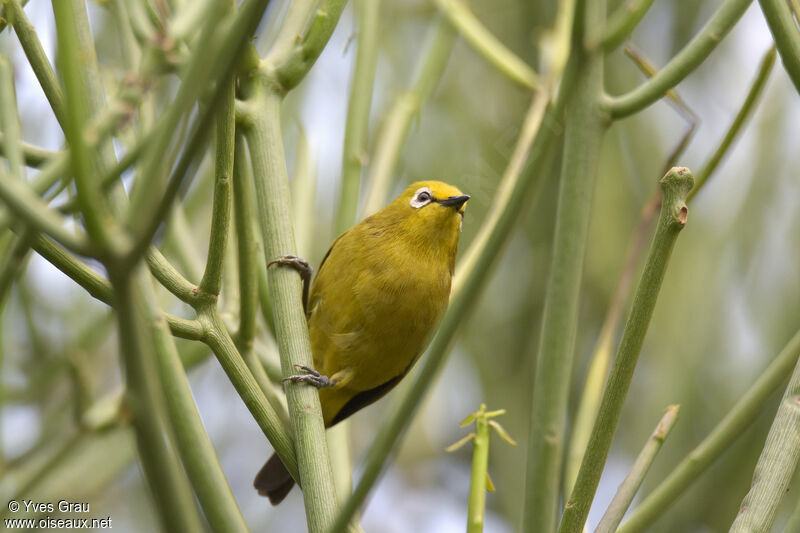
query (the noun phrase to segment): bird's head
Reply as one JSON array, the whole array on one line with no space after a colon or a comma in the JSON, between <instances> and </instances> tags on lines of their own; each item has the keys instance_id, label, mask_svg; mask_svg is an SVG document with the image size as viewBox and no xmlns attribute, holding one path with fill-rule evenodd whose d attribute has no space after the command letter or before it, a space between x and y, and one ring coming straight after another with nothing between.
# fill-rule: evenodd
<instances>
[{"instance_id":1,"label":"bird's head","mask_svg":"<svg viewBox=\"0 0 800 533\"><path fill-rule=\"evenodd\" d=\"M415 242L430 252L438 251L454 258L466 204L470 196L462 193L458 188L439 181L421 181L412 184L386 208L376 215L391 220L393 225L403 233L410 242Z\"/></svg>"},{"instance_id":2,"label":"bird's head","mask_svg":"<svg viewBox=\"0 0 800 533\"><path fill-rule=\"evenodd\" d=\"M420 231L432 232L460 230L467 201L471 199L469 195L464 194L457 188L443 182L435 181L422 181L411 184L394 202L396 208L402 209L410 224L419 227Z\"/></svg>"}]
</instances>

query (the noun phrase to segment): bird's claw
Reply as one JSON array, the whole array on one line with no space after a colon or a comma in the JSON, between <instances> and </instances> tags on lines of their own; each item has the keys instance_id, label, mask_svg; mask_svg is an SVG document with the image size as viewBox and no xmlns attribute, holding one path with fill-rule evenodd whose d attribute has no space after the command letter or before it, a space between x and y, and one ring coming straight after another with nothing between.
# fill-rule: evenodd
<instances>
[{"instance_id":1,"label":"bird's claw","mask_svg":"<svg viewBox=\"0 0 800 533\"><path fill-rule=\"evenodd\" d=\"M267 264L267 268L274 264L288 266L296 270L300 275L303 283L302 290L302 302L304 311L307 311L307 307L310 285L313 269L307 261L295 255L284 255L274 259Z\"/></svg>"},{"instance_id":2,"label":"bird's claw","mask_svg":"<svg viewBox=\"0 0 800 533\"><path fill-rule=\"evenodd\" d=\"M284 256L279 256L268 263L267 268L274 264L288 266L293 268L300 273L303 278L310 278L313 271L313 269L306 260L294 255L282 255Z\"/></svg>"},{"instance_id":3,"label":"bird's claw","mask_svg":"<svg viewBox=\"0 0 800 533\"><path fill-rule=\"evenodd\" d=\"M307 383L319 388L333 387L333 382L327 376L323 375L314 369L304 365L298 364L294 364L295 367L304 371L303 374L290 375L282 380L284 382L290 381L294 383Z\"/></svg>"}]
</instances>

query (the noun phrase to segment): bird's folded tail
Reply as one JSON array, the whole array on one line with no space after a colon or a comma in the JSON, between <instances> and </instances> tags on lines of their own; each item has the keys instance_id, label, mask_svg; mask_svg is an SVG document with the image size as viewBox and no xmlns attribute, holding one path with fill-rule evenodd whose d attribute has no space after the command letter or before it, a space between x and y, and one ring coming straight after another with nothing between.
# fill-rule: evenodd
<instances>
[{"instance_id":1,"label":"bird's folded tail","mask_svg":"<svg viewBox=\"0 0 800 533\"><path fill-rule=\"evenodd\" d=\"M278 505L287 495L295 484L294 480L276 453L273 454L257 474L254 482L254 486L260 495L268 497L271 505Z\"/></svg>"}]
</instances>

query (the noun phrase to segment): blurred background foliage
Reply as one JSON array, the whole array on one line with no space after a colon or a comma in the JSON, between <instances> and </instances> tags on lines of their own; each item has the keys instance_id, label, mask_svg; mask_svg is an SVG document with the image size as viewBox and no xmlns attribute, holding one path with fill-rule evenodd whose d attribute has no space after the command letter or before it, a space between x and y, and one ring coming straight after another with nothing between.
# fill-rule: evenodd
<instances>
[{"instance_id":1,"label":"blurred background foliage","mask_svg":"<svg viewBox=\"0 0 800 533\"><path fill-rule=\"evenodd\" d=\"M800 316L800 150L800 100L778 61L754 117L710 181L691 204L689 222L673 256L589 523L593 527L667 404L681 404L680 418L647 477L641 493L646 494L708 433L794 333ZM489 495L486 531L513 531L521 520L530 393L553 230L560 153L553 153L543 185L529 203L469 323L464 326L443 374L405 437L397 459L372 496L361 524L367 532L439 532L464 530L471 455L468 446L453 455L442 450L464 434L457 423L484 401L490 409L506 408L503 426L521 444L514 449L500 443L492 447L489 469L498 492ZM2 494L21 480L30 481L31 494L42 500L90 501L93 515L111 515L117 531L148 531L156 529L130 431L118 428L76 437L75 407L115 392L121 384L115 327L108 310L35 254L13 287L2 315ZM460 242L464 251L484 220L529 103L529 95L490 66L461 40L457 40L438 88L415 119L395 173L395 192L416 179L442 179L472 195ZM685 121L663 102L613 125L605 139L596 185L584 279L570 409L574 415L590 355L617 283L640 210L655 189L668 155L686 128ZM291 175L302 139L306 136L317 183L312 238L299 252L317 265L330 242L352 65L355 57L353 6L347 8L325 52L302 84L285 101L283 119ZM280 508L273 508L251 488L252 477L271 449L219 367L201 344L178 340L182 356L196 363L189 375L198 408L247 522L254 530L303 531L301 494L296 490ZM698 130L678 164L699 171L738 110L772 38L756 3L718 48L677 90L699 119ZM650 529L657 532L726 531L746 491L780 394L774 395L755 424ZM370 150L389 105L410 85L427 38L438 17L434 5L424 0L385 0L381 3L378 64L370 122ZM471 1L476 16L516 54L537 67L541 40L553 25L555 2ZM720 1L657 1L631 38L655 66L663 64L699 29ZM212 187L208 163L186 194L183 215L170 223L187 225L195 242L177 242L169 229L160 237L163 250L196 283L208 241ZM56 150L64 140L14 36L7 29L0 37L0 50L13 59L24 140ZM90 3L91 23L110 88L123 73L115 21L103 3ZM376 426L400 394L396 391L379 404L354 416L351 425L354 466L374 435ZM608 57L606 89L616 95L641 83L643 76L620 49ZM26 9L52 59L55 43L51 6L32 0ZM797 474L775 524L780 532L800 492ZM189 308L160 291L165 310L187 317ZM264 22L256 45L263 54L275 29ZM45 470L46 486L29 477L55 458L60 467ZM232 291L223 289L223 310L236 308ZM286 3L274 1L266 18L273 20ZM168 102L171 88L164 87L160 98Z\"/></svg>"}]
</instances>

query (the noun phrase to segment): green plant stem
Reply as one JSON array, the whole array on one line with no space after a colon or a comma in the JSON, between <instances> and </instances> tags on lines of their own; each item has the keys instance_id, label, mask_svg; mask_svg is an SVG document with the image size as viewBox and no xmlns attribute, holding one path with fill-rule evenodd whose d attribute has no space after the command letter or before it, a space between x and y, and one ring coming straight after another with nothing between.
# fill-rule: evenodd
<instances>
[{"instance_id":1,"label":"green plant stem","mask_svg":"<svg viewBox=\"0 0 800 533\"><path fill-rule=\"evenodd\" d=\"M790 0L790 4L794 17L796 20L800 20L800 1L798 0Z\"/></svg>"},{"instance_id":2,"label":"green plant stem","mask_svg":"<svg viewBox=\"0 0 800 533\"><path fill-rule=\"evenodd\" d=\"M695 187L689 194L687 201L691 200L703 186L716 169L721 160L727 153L747 120L751 116L762 93L774 64L776 56L776 50L773 45L767 52L761 62L758 72L744 101L722 140L713 154L697 174Z\"/></svg>"},{"instance_id":3,"label":"green plant stem","mask_svg":"<svg viewBox=\"0 0 800 533\"><path fill-rule=\"evenodd\" d=\"M204 274L199 286L199 291L215 296L219 295L222 282L222 273L228 235L231 222L232 194L232 180L234 161L234 145L235 127L234 104L235 79L231 78L223 82L224 87L220 96L216 119L215 156L215 176L212 215L212 221L208 255Z\"/></svg>"},{"instance_id":4,"label":"green plant stem","mask_svg":"<svg viewBox=\"0 0 800 533\"><path fill-rule=\"evenodd\" d=\"M356 222L362 169L366 163L369 114L371 105L378 50L380 0L355 0L354 4L358 25L357 54L354 67L345 129L343 153L343 163L339 204L334 229L335 236L342 234Z\"/></svg>"},{"instance_id":5,"label":"green plant stem","mask_svg":"<svg viewBox=\"0 0 800 533\"><path fill-rule=\"evenodd\" d=\"M58 51L57 64L64 80L66 112L65 135L70 147L70 160L77 192L77 201L83 215L87 232L102 257L118 255L120 246L125 242L100 190L97 161L83 134L84 128L89 122L94 101L88 79L90 75L86 71L88 56L95 57L90 34L88 36L88 22L82 20L85 16L85 4L80 0L53 1L58 41Z\"/></svg>"},{"instance_id":6,"label":"green plant stem","mask_svg":"<svg viewBox=\"0 0 800 533\"><path fill-rule=\"evenodd\" d=\"M761 8L774 39L783 64L786 71L796 88L800 93L800 32L794 19L788 3L784 0L759 0Z\"/></svg>"},{"instance_id":7,"label":"green plant stem","mask_svg":"<svg viewBox=\"0 0 800 533\"><path fill-rule=\"evenodd\" d=\"M685 225L688 209L685 204L685 199L693 185L693 176L687 168L677 167L669 171L661 180L663 198L661 212L645 267L636 290L633 303L602 399L600 407L572 494L566 504L559 532L563 533L578 532L582 530L598 485L631 381L673 247L681 230Z\"/></svg>"},{"instance_id":8,"label":"green plant stem","mask_svg":"<svg viewBox=\"0 0 800 533\"><path fill-rule=\"evenodd\" d=\"M113 296L111 287L108 281L95 272L49 238L41 234L34 237L32 243L32 248L44 258L63 273L69 277L96 299L108 305L113 305ZM183 338L193 340L202 340L204 335L202 325L196 320L188 320L164 313L164 316L174 335Z\"/></svg>"},{"instance_id":9,"label":"green plant stem","mask_svg":"<svg viewBox=\"0 0 800 533\"><path fill-rule=\"evenodd\" d=\"M616 10L609 16L605 27L600 38L599 42L594 43L590 42L586 44L590 49L600 45L606 53L612 52L627 39L653 4L654 0L627 0L620 3Z\"/></svg>"},{"instance_id":10,"label":"green plant stem","mask_svg":"<svg viewBox=\"0 0 800 533\"><path fill-rule=\"evenodd\" d=\"M783 381L800 355L800 332L799 330L751 387L743 394L738 402L709 434L635 509L628 520L617 529L621 533L632 533L642 531L667 509L669 505L681 495L728 447L755 419L764 403L772 393Z\"/></svg>"},{"instance_id":11,"label":"green plant stem","mask_svg":"<svg viewBox=\"0 0 800 533\"><path fill-rule=\"evenodd\" d=\"M604 105L614 119L624 118L645 108L662 98L667 91L679 83L702 63L739 20L753 0L725 0L709 21L691 41L649 80L637 88L621 96L606 97Z\"/></svg>"},{"instance_id":12,"label":"green plant stem","mask_svg":"<svg viewBox=\"0 0 800 533\"><path fill-rule=\"evenodd\" d=\"M438 8L471 46L493 66L511 80L527 90L537 90L540 86L540 80L538 74L525 62L510 50L488 30L469 9L462 0L434 0Z\"/></svg>"},{"instance_id":13,"label":"green plant stem","mask_svg":"<svg viewBox=\"0 0 800 533\"><path fill-rule=\"evenodd\" d=\"M476 430L473 439L473 456L467 517L467 533L479 533L483 531L488 472L489 448L489 443L491 432L491 427L485 417L476 417L475 424Z\"/></svg>"},{"instance_id":14,"label":"green plant stem","mask_svg":"<svg viewBox=\"0 0 800 533\"><path fill-rule=\"evenodd\" d=\"M362 476L351 496L342 507L329 533L340 532L359 509L377 480L389 456L400 442L400 438L408 426L415 411L443 365L459 326L466 318L487 279L492 266L499 256L523 207L530 204L542 176L540 165L553 150L558 118L563 112L563 99L559 98L554 106L548 107L548 93L541 91L535 94L501 184L489 210L492 215L472 244L453 281L450 304L418 375L392 414L381 426L366 455ZM568 92L573 80L570 76L562 81L562 90ZM530 170L523 174L523 168L528 160Z\"/></svg>"},{"instance_id":15,"label":"green plant stem","mask_svg":"<svg viewBox=\"0 0 800 533\"><path fill-rule=\"evenodd\" d=\"M491 419L506 413L504 409L487 412L485 404L481 404L478 410L470 415L459 424L463 427L475 422L475 431L467 435L444 450L451 453L470 441L473 445L473 457L468 508L467 533L482 533L485 514L486 490L493 492L495 490L488 473L489 450L491 430L495 429L501 438L514 447L517 443L508 435L499 423Z\"/></svg>"},{"instance_id":16,"label":"green plant stem","mask_svg":"<svg viewBox=\"0 0 800 533\"><path fill-rule=\"evenodd\" d=\"M678 417L679 405L673 405L668 407L662 418L635 461L629 473L617 490L613 499L594 533L614 533L631 503L652 463Z\"/></svg>"},{"instance_id":17,"label":"green plant stem","mask_svg":"<svg viewBox=\"0 0 800 533\"><path fill-rule=\"evenodd\" d=\"M296 33L291 36L292 44L287 53L279 62L271 61L272 53L265 61L265 68L271 75L280 88L280 92L286 93L296 86L305 76L317 59L330 38L337 24L347 0L322 0L321 4L313 14L311 21L307 24L305 33ZM299 34L303 37L296 38Z\"/></svg>"},{"instance_id":18,"label":"green plant stem","mask_svg":"<svg viewBox=\"0 0 800 533\"><path fill-rule=\"evenodd\" d=\"M194 305L199 301L210 299L206 293L200 293L197 286L188 281L164 256L155 246L151 246L148 250L145 260L151 272L158 282L172 294L184 302Z\"/></svg>"},{"instance_id":19,"label":"green plant stem","mask_svg":"<svg viewBox=\"0 0 800 533\"><path fill-rule=\"evenodd\" d=\"M302 257L309 257L314 249L314 217L317 194L316 172L312 163L311 148L301 125L296 146L295 166L291 181L292 209L294 216L294 225L298 254ZM352 472L352 463L350 459L350 427L349 420L344 420L325 431L337 501L344 501L353 491ZM251 351L252 362L251 367L257 367L259 372L256 377L263 376L265 393L273 406L280 402L280 397L273 399L275 386L270 382L261 360ZM360 529L355 519L350 526L352 532ZM362 31L359 39L359 47L365 44ZM353 207L356 207L358 196L356 188ZM280 368L277 373L280 381Z\"/></svg>"},{"instance_id":20,"label":"green plant stem","mask_svg":"<svg viewBox=\"0 0 800 533\"><path fill-rule=\"evenodd\" d=\"M113 131L118 123L113 113L105 109L106 101L93 37L90 29L87 3L80 0L70 2L74 15L77 43L78 57L74 58L81 74L83 88L87 91L80 96L88 110L86 117L93 119L102 119L107 116L109 124L105 125L101 122L95 123L100 127ZM116 156L112 143L106 134L96 137L97 141L94 151L96 155L93 161L97 172L97 180L109 166L116 162ZM114 191L111 208L117 210L119 203L125 199L124 192L121 187ZM86 124L93 125L88 120ZM112 231L118 231L113 226ZM99 185L95 186L100 189Z\"/></svg>"},{"instance_id":21,"label":"green plant stem","mask_svg":"<svg viewBox=\"0 0 800 533\"><path fill-rule=\"evenodd\" d=\"M559 190L552 257L549 270L533 389L528 446L526 483L524 503L523 532L550 533L556 526L560 481L564 452L565 419L577 327L579 298L597 163L607 122L599 107L603 81L603 57L601 51L585 52L582 45L592 28L602 28L606 2L586 2L577 4L570 62L577 76L567 109L564 151Z\"/></svg>"},{"instance_id":22,"label":"green plant stem","mask_svg":"<svg viewBox=\"0 0 800 533\"><path fill-rule=\"evenodd\" d=\"M199 318L204 328L204 341L213 351L237 392L290 473L296 480L298 476L298 465L292 435L287 427L283 425L281 418L271 406L237 349L233 340L228 333L214 304L206 304L198 309Z\"/></svg>"},{"instance_id":23,"label":"green plant stem","mask_svg":"<svg viewBox=\"0 0 800 533\"><path fill-rule=\"evenodd\" d=\"M59 155L61 152L52 151L36 146L24 142L20 142L20 146L24 160L24 164L29 167L36 168L40 168ZM0 131L0 145L5 152L6 149L6 135Z\"/></svg>"},{"instance_id":24,"label":"green plant stem","mask_svg":"<svg viewBox=\"0 0 800 533\"><path fill-rule=\"evenodd\" d=\"M25 168L21 137L21 127L17 110L17 104L14 83L14 78L11 64L4 55L0 55L0 127L4 133L3 148L9 167L9 171L12 176L20 180L25 180Z\"/></svg>"},{"instance_id":25,"label":"green plant stem","mask_svg":"<svg viewBox=\"0 0 800 533\"><path fill-rule=\"evenodd\" d=\"M159 376L166 400L166 408L174 433L177 450L206 517L215 531L248 532L247 527L197 411L189 384L172 337L150 291L144 288L144 296L149 312L148 321L151 325Z\"/></svg>"},{"instance_id":26,"label":"green plant stem","mask_svg":"<svg viewBox=\"0 0 800 533\"><path fill-rule=\"evenodd\" d=\"M125 408L130 414L136 433L139 454L163 526L166 530L193 532L203 530L202 522L187 478L164 437L163 414L163 398L158 388L151 332L147 324L144 305L137 285L147 281L143 274L133 274L145 280L135 280L128 278L114 279L112 283L119 325L120 349L124 363L126 382Z\"/></svg>"},{"instance_id":27,"label":"green plant stem","mask_svg":"<svg viewBox=\"0 0 800 533\"><path fill-rule=\"evenodd\" d=\"M9 24L8 17L8 12L6 9L5 5L0 5L0 32L4 31ZM24 7L28 2L28 0L21 0L21 5Z\"/></svg>"},{"instance_id":28,"label":"green plant stem","mask_svg":"<svg viewBox=\"0 0 800 533\"><path fill-rule=\"evenodd\" d=\"M789 487L800 458L800 360L796 365L780 403L753 475L753 482L730 529L734 533L758 531L771 531L780 502L789 491Z\"/></svg>"},{"instance_id":29,"label":"green plant stem","mask_svg":"<svg viewBox=\"0 0 800 533\"><path fill-rule=\"evenodd\" d=\"M65 221L62 216L52 209L40 198L35 194L25 182L10 176L0 169L0 198L12 214L19 218L17 224L22 223L31 228L48 234L68 248L82 255L94 255L94 250L85 233L74 233L64 227Z\"/></svg>"},{"instance_id":30,"label":"green plant stem","mask_svg":"<svg viewBox=\"0 0 800 533\"><path fill-rule=\"evenodd\" d=\"M188 2L175 10L174 15L168 22L170 36L177 40L185 41L187 46L191 46L193 38L197 36L197 28L201 26L203 21L213 12L215 1L203 0L205 1Z\"/></svg>"},{"instance_id":31,"label":"green plant stem","mask_svg":"<svg viewBox=\"0 0 800 533\"><path fill-rule=\"evenodd\" d=\"M294 169L291 179L292 210L294 214L295 234L298 252L301 257L310 257L314 250L315 221L317 192L317 174L313 155L308 139L300 125L296 148L296 153Z\"/></svg>"},{"instance_id":32,"label":"green plant stem","mask_svg":"<svg viewBox=\"0 0 800 533\"><path fill-rule=\"evenodd\" d=\"M574 422L567 455L567 462L565 471L564 498L568 498L573 488L599 407L602 394L613 353L613 346L616 339L619 325L632 284L634 271L646 242L652 220L659 208L662 195L658 193L653 195L640 212L639 221L629 244L622 273L591 356L589 368L586 374L584 386Z\"/></svg>"},{"instance_id":33,"label":"green plant stem","mask_svg":"<svg viewBox=\"0 0 800 533\"><path fill-rule=\"evenodd\" d=\"M440 20L429 32L428 44L417 66L417 72L414 83L410 89L398 95L387 112L376 137L374 150L369 165L369 176L363 211L363 215L371 215L385 205L388 198L394 172L403 146L407 138L413 118L418 114L423 104L431 97L443 74L455 42L456 34L447 20Z\"/></svg>"},{"instance_id":34,"label":"green plant stem","mask_svg":"<svg viewBox=\"0 0 800 533\"><path fill-rule=\"evenodd\" d=\"M125 0L113 0L107 5L113 15L116 28L119 33L119 40L123 58L123 65L129 70L134 72L139 70L142 56L142 49L136 39L133 29L131 18Z\"/></svg>"},{"instance_id":35,"label":"green plant stem","mask_svg":"<svg viewBox=\"0 0 800 533\"><path fill-rule=\"evenodd\" d=\"M295 254L295 249L287 174L280 123L280 111L281 97L261 81L250 99L256 110L252 117L252 124L245 132L252 162L260 228L264 245L264 255L267 263L276 257ZM313 387L300 383L286 385L287 400L295 438L300 477L303 485L307 521L310 532L326 531L333 520L336 506L332 473L329 461L318 393ZM268 268L270 296L275 316L275 330L280 350L283 377L294 374L296 364L312 367L313 361L306 319L302 304L302 290L300 276L293 268L275 266Z\"/></svg>"},{"instance_id":36,"label":"green plant stem","mask_svg":"<svg viewBox=\"0 0 800 533\"><path fill-rule=\"evenodd\" d=\"M266 398L286 428L291 427L285 404L267 375L263 366L254 349L254 340L256 333L256 322L258 307L258 270L259 266L257 244L253 223L255 216L252 199L253 195L252 173L248 164L246 144L243 135L237 132L235 140L235 157L233 186L234 200L234 209L238 250L240 320L236 343L243 358Z\"/></svg>"},{"instance_id":37,"label":"green plant stem","mask_svg":"<svg viewBox=\"0 0 800 533\"><path fill-rule=\"evenodd\" d=\"M315 0L295 0L288 5L277 36L268 53L264 59L265 64L280 65L286 63L294 52L297 41L297 36L302 35L312 15L316 3Z\"/></svg>"},{"instance_id":38,"label":"green plant stem","mask_svg":"<svg viewBox=\"0 0 800 533\"><path fill-rule=\"evenodd\" d=\"M240 133L236 131L234 153L234 178L233 182L234 210L237 239L239 278L240 321L237 337L237 344L241 347L252 349L255 336L258 304L257 250L252 221L255 218L250 200L252 196L252 175L248 164L245 140Z\"/></svg>"},{"instance_id":39,"label":"green plant stem","mask_svg":"<svg viewBox=\"0 0 800 533\"><path fill-rule=\"evenodd\" d=\"M568 498L573 488L598 410L612 356L612 352L622 314L630 292L634 271L647 244L651 223L658 213L662 197L660 189L656 189L640 211L639 219L627 249L621 275L590 359L590 365L586 375L583 390L575 417L567 455L563 490L564 498ZM666 95L668 100L682 116L688 120L690 126L676 147L667 159L665 173L673 166L683 152L696 127L696 116L683 101L675 89L670 89ZM624 51L648 77L652 77L658 71L636 49L628 45Z\"/></svg>"},{"instance_id":40,"label":"green plant stem","mask_svg":"<svg viewBox=\"0 0 800 533\"><path fill-rule=\"evenodd\" d=\"M206 103L201 108L183 152L164 187L162 198L151 207L147 205L143 213L134 196L127 216L137 238L123 262L132 266L148 247L153 236L167 215L181 187L193 160L200 154L208 129L226 85L223 81L231 79L236 65L235 59L253 34L269 0L246 0L231 17L230 24L222 24L212 18L208 23L217 29L212 35L205 55L199 50L192 51L196 62L191 65L181 87L187 86L185 92L180 91L170 108L170 112L164 115L157 125L148 146L153 146L160 137L168 147L174 126L181 115L173 106L182 106L185 111L201 93L201 88L212 82L216 82ZM164 153L159 149L151 148L146 155L141 174L146 176L158 173L162 162L157 156ZM142 201L152 196L152 189L149 194L141 193ZM139 189L146 188L141 181ZM188 87L198 83L200 87Z\"/></svg>"},{"instance_id":41,"label":"green plant stem","mask_svg":"<svg viewBox=\"0 0 800 533\"><path fill-rule=\"evenodd\" d=\"M165 167L164 163L172 143L173 136L184 116L203 93L205 88L216 82L210 102L218 102L217 98L227 86L228 73L231 69L230 63L236 50L229 50L231 55L220 53L224 42L230 47L242 37L231 31L224 40L221 35L223 28L233 30L224 23L231 21L222 14L222 7L219 3L214 14L204 22L197 47L193 52L192 60L186 65L179 88L174 98L161 114L149 136L142 159L141 166L131 192L131 199L127 217L129 227L149 242L151 234L149 230L155 219L162 220L161 202L152 202L151 198L164 194L168 186L164 174ZM205 119L202 124L204 137L209 126L214 106L209 103L201 107L197 123L200 124L200 117ZM225 64L220 61L223 55L227 55ZM190 150L195 147L187 143Z\"/></svg>"},{"instance_id":42,"label":"green plant stem","mask_svg":"<svg viewBox=\"0 0 800 533\"><path fill-rule=\"evenodd\" d=\"M633 237L629 245L622 273L592 355L589 369L586 375L584 389L576 416L571 437L565 477L565 498L571 492L590 434L597 412L611 359L613 346L620 318L631 287L633 271L639 260L649 232L650 224L657 213L661 202L661 191L656 191L642 208ZM687 204L700 191L716 168L718 163L732 146L732 142L753 110L770 71L770 55L774 59L774 49L765 56L758 74L734 122L712 157L696 176L695 185L687 198ZM677 106L682 101L674 90L670 90L667 95ZM655 74L655 70L647 66L646 71L650 77Z\"/></svg>"},{"instance_id":43,"label":"green plant stem","mask_svg":"<svg viewBox=\"0 0 800 533\"><path fill-rule=\"evenodd\" d=\"M126 122L129 115L134 109L135 103L144 96L143 86L129 85L123 85L121 91L125 95L120 95L113 103L106 107L88 124L84 127L82 135L90 152L98 151L100 144L117 131ZM56 183L61 180L63 188L70 183L73 160L70 149L53 153L53 157L47 161L32 183L31 187L37 195L42 196ZM122 159L120 163L114 166L111 172L117 171L110 179L107 172L100 185L101 190L106 190L111 184L116 183L116 179L122 171L134 161L145 141L141 139ZM78 202L69 201L58 209L64 213L77 211L81 208ZM0 216L0 229L8 224L6 213L2 212ZM142 136L147 138L149 132Z\"/></svg>"},{"instance_id":44,"label":"green plant stem","mask_svg":"<svg viewBox=\"0 0 800 533\"><path fill-rule=\"evenodd\" d=\"M22 231L19 235L15 235L6 241L0 243L0 315L1 315L12 285L19 276L27 262L28 252L30 249L32 230L27 229ZM2 362L2 353L0 353L0 362Z\"/></svg>"},{"instance_id":45,"label":"green plant stem","mask_svg":"<svg viewBox=\"0 0 800 533\"><path fill-rule=\"evenodd\" d=\"M64 128L66 116L64 97L55 74L40 42L36 31L24 11L18 0L9 0L4 2L7 16L13 26L28 61L60 125Z\"/></svg>"},{"instance_id":46,"label":"green plant stem","mask_svg":"<svg viewBox=\"0 0 800 533\"><path fill-rule=\"evenodd\" d=\"M667 100L679 114L683 118L688 122L688 128L676 146L667 158L666 163L663 168L664 173L677 164L679 157L685 150L694 133L699 121L696 115L689 107L680 96L676 89L672 88L665 93ZM637 66L648 78L652 78L658 70L652 64L631 42L623 48L625 54L634 61Z\"/></svg>"}]
</instances>

